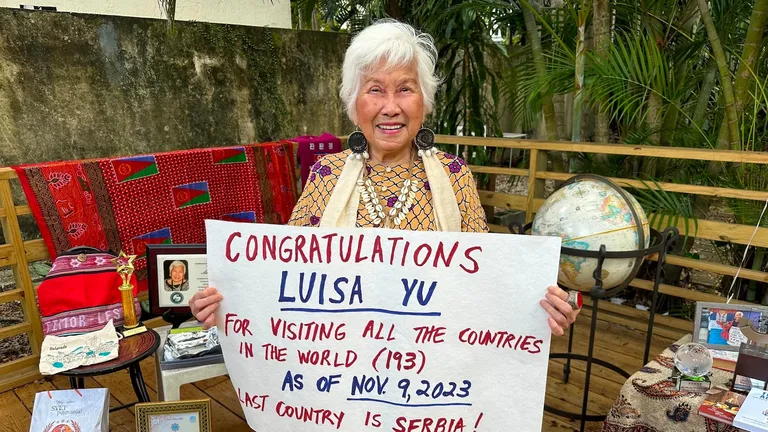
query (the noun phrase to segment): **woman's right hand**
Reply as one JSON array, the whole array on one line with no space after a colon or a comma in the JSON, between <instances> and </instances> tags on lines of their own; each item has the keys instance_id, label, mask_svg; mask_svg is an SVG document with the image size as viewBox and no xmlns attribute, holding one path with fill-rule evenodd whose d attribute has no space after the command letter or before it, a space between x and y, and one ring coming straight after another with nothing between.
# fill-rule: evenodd
<instances>
[{"instance_id":1,"label":"woman's right hand","mask_svg":"<svg viewBox=\"0 0 768 432\"><path fill-rule=\"evenodd\" d=\"M202 322L202 326L205 331L215 325L215 317L214 313L223 297L214 287L209 287L194 294L189 303L192 313L198 321Z\"/></svg>"}]
</instances>

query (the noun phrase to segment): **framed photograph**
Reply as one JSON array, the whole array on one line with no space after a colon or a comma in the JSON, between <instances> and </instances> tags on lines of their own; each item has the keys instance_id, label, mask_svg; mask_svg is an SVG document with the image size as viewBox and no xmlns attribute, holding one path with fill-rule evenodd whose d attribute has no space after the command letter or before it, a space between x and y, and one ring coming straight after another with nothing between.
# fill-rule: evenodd
<instances>
[{"instance_id":1,"label":"framed photograph","mask_svg":"<svg viewBox=\"0 0 768 432\"><path fill-rule=\"evenodd\" d=\"M738 351L742 342L747 341L746 337L739 327L739 321L743 318L747 319L755 327L759 326L768 316L768 307L755 305L702 302L697 302L696 314L694 318L694 325L693 342L701 343L711 349L727 351Z\"/></svg>"},{"instance_id":2,"label":"framed photograph","mask_svg":"<svg viewBox=\"0 0 768 432\"><path fill-rule=\"evenodd\" d=\"M147 252L148 287L151 313L160 315L167 311L175 313L186 313L191 312L187 302L196 292L205 289L208 285L206 244L148 244Z\"/></svg>"},{"instance_id":3,"label":"framed photograph","mask_svg":"<svg viewBox=\"0 0 768 432\"><path fill-rule=\"evenodd\" d=\"M192 400L161 402L139 403L135 405L136 432L211 432L210 399L200 399Z\"/></svg>"}]
</instances>

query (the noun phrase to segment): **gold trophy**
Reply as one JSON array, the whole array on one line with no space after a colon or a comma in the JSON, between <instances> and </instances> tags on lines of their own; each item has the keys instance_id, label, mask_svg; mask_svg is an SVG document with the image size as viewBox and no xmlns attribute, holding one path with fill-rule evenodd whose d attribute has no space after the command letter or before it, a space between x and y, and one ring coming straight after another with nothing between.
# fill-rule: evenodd
<instances>
[{"instance_id":1,"label":"gold trophy","mask_svg":"<svg viewBox=\"0 0 768 432\"><path fill-rule=\"evenodd\" d=\"M133 291L134 287L130 282L134 270L133 261L137 255L127 255L121 250L120 254L111 261L117 265L117 271L122 280L122 284L119 288L121 293L122 305L124 316L124 323L122 333L126 337L144 332L147 328L140 324L135 312Z\"/></svg>"}]
</instances>

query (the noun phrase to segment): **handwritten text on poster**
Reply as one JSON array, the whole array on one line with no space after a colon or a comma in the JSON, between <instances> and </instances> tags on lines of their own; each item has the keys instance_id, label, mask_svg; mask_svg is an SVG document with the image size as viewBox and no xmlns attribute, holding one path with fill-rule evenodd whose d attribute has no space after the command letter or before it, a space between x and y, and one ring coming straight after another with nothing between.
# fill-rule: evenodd
<instances>
[{"instance_id":1,"label":"handwritten text on poster","mask_svg":"<svg viewBox=\"0 0 768 432\"><path fill-rule=\"evenodd\" d=\"M363 229L331 230L213 221L207 221L209 281L225 295L216 316L227 368L250 427L258 431L372 430L422 432L541 430L550 336L546 312L538 305L548 286L556 281L560 239L492 234L429 233Z\"/></svg>"}]
</instances>

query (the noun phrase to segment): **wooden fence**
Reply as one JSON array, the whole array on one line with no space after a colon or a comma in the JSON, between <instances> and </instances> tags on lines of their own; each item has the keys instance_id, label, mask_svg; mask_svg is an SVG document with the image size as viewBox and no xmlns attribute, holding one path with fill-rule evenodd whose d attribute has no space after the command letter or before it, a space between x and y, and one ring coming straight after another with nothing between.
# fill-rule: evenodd
<instances>
[{"instance_id":1,"label":"wooden fence","mask_svg":"<svg viewBox=\"0 0 768 432\"><path fill-rule=\"evenodd\" d=\"M507 194L484 190L478 191L485 206L524 211L529 222L544 201L545 180L567 180L572 175L547 171L547 151L588 153L759 164L768 164L768 153L706 150L681 148L578 143L449 136L439 135L437 143L476 147L491 147L528 152L529 168L510 168L486 166L469 166L473 172L479 174L527 176L528 192L527 196ZM0 293L0 303L19 302L24 314L24 321L18 324L0 328L0 340L27 333L31 347L31 354L13 361L0 364L0 392L40 378L38 370L42 332L35 291L28 265L33 262L50 259L42 239L23 241L18 221L19 216L32 214L27 203L14 203L10 182L19 180L14 170L0 167L0 219L6 244L0 245L0 268L12 268L16 284L16 288ZM755 227L699 219L696 236L701 239L747 244ZM768 192L709 187L694 185L661 183L665 191L718 197L762 201L768 200ZM630 307L600 302L601 318L642 330L647 326L648 312ZM668 256L668 264L732 276L736 274L737 267L677 256ZM693 322L656 314L655 333L671 337L678 337L693 330ZM723 301L723 297L690 289L664 284L660 291L671 296L696 301ZM768 283L768 273L743 268L739 274L740 278ZM751 242L753 246L768 247L768 228L759 228ZM652 281L636 279L631 282L631 287L652 291ZM620 186L644 187L643 183L630 179L614 179ZM509 233L508 227L491 224L491 231ZM162 325L162 321L158 317L145 323L151 327ZM588 299L583 314L589 316L591 312Z\"/></svg>"},{"instance_id":2,"label":"wooden fence","mask_svg":"<svg viewBox=\"0 0 768 432\"><path fill-rule=\"evenodd\" d=\"M466 137L441 135L437 137L436 143L468 146L469 152L474 147L506 149L516 149L527 153L528 168L510 168L491 166L469 166L473 173L481 174L520 176L527 177L527 196L514 195L485 190L478 190L483 205L499 208L525 211L526 221L530 222L545 199L545 181L550 180L565 181L575 174L551 172L547 168L547 152L577 152L598 154L754 164L768 164L768 152L730 151L666 147L560 142L550 142L496 138ZM768 229L745 225L726 223L718 221L698 219L695 233L691 219L687 232L699 239L728 242L743 245L750 244L756 247L768 247ZM768 191L756 191L671 183L658 183L664 191L721 198L729 198L765 202L768 198ZM642 330L647 329L649 312L632 307L600 301L600 318ZM668 254L667 264L735 277L738 268L734 266ZM693 321L656 314L654 333L675 338L693 331ZM660 292L674 297L695 301L724 302L723 296L662 283ZM740 269L739 278L761 282L768 282L768 273L750 269ZM622 187L646 188L646 183L634 179L610 178ZM652 281L637 278L629 284L634 288L649 291L654 290ZM491 224L491 232L509 233L509 227ZM685 225L681 222L678 227L681 233L686 233ZM587 306L583 313L590 317L591 309ZM592 301L585 299L585 305L590 306ZM731 303L746 303L734 299Z\"/></svg>"}]
</instances>

